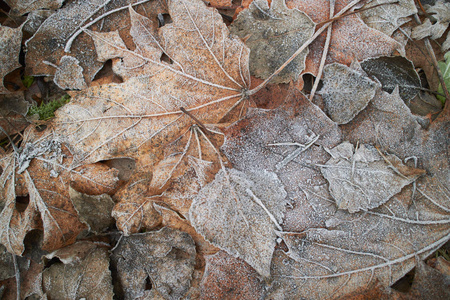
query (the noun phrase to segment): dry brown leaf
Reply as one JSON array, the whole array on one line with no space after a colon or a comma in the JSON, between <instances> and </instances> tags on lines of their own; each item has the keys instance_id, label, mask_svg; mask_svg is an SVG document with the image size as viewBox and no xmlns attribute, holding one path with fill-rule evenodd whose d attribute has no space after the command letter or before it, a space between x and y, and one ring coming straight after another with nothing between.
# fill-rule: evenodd
<instances>
[{"instance_id":1,"label":"dry brown leaf","mask_svg":"<svg viewBox=\"0 0 450 300\"><path fill-rule=\"evenodd\" d=\"M26 117L30 104L25 100L23 91L13 93L0 95L0 126L6 132L0 131L0 139L3 139L7 137L5 132L11 136L16 133L22 131L29 123Z\"/></svg>"},{"instance_id":2,"label":"dry brown leaf","mask_svg":"<svg viewBox=\"0 0 450 300\"><path fill-rule=\"evenodd\" d=\"M205 186L194 199L189 212L189 218L195 229L214 245L226 251L231 255L241 258L249 264L260 274L267 278L271 277L269 270L276 239L275 230L281 230L280 224L282 221L287 204L285 200L286 194L282 184L275 173L264 171L244 173L235 169L223 169L218 172L213 182Z\"/></svg>"},{"instance_id":3,"label":"dry brown leaf","mask_svg":"<svg viewBox=\"0 0 450 300\"><path fill-rule=\"evenodd\" d=\"M393 39L379 31L368 27L358 16L353 14L342 18L334 22L333 25L330 47L325 64L330 64L335 62L347 65L349 65L354 61L361 61L367 58L380 56L384 55L389 56L396 50L401 50L401 46ZM329 0L289 0L286 5L290 8L296 8L305 13L316 23L320 23L329 19ZM306 67L304 73L310 73L316 77L318 71L326 38L326 33L323 33L309 46L310 50L306 60ZM335 12L337 12L350 3L350 0L336 0Z\"/></svg>"},{"instance_id":4,"label":"dry brown leaf","mask_svg":"<svg viewBox=\"0 0 450 300\"><path fill-rule=\"evenodd\" d=\"M70 103L57 112L58 129L75 151L76 162L80 164L121 157L135 157L141 165L152 165L163 158L163 148L173 141L184 136L193 134L194 127L217 123L238 103L242 100L249 82L248 67L248 50L242 42L235 38L231 37L219 14L213 8L208 8L198 0L176 0L170 2L169 9L173 23L167 24L159 29L156 36L139 22L142 18L131 12L133 18L131 32L137 31L141 34L135 40L136 51L132 51L127 48L119 48L125 54L124 61L115 65L127 70L128 76L123 84L94 87L77 94ZM90 33L103 45L120 47L108 36ZM171 59L171 64L160 59L161 52ZM192 139L191 148L197 142ZM146 42L145 48L138 46ZM183 108L189 113L184 113L179 107ZM172 156L172 164L177 160ZM203 136L205 128L201 129Z\"/></svg>"},{"instance_id":5,"label":"dry brown leaf","mask_svg":"<svg viewBox=\"0 0 450 300\"><path fill-rule=\"evenodd\" d=\"M419 176L423 175L426 171L406 166L402 163L400 159L394 155L381 155L375 147L368 145L358 145L356 149L352 143L344 142L329 151L332 157L326 164L321 166L321 171L323 175L328 181L331 195L336 200L336 204L339 209L345 209L352 213L363 210L364 211L377 207L387 202L391 197L400 192L403 187L415 181Z\"/></svg>"},{"instance_id":6,"label":"dry brown leaf","mask_svg":"<svg viewBox=\"0 0 450 300\"><path fill-rule=\"evenodd\" d=\"M413 187L408 187L379 208L367 212L352 214L339 209L335 215L326 222L327 228L311 228L301 233L283 233L282 236L289 249L287 253L280 251L275 252L271 270L274 282L268 297L276 299L320 299L327 298L336 299L365 287L373 281L378 280L384 287L389 286L402 277L414 267L416 257L423 259L445 243L450 237L449 215L450 209L444 200L450 196L444 193L434 200L436 205L423 196L415 197L413 205L408 205L413 194ZM435 188L430 185L426 192ZM323 205L327 203L326 199L322 199Z\"/></svg>"},{"instance_id":7,"label":"dry brown leaf","mask_svg":"<svg viewBox=\"0 0 450 300\"><path fill-rule=\"evenodd\" d=\"M34 229L40 229L44 231L43 243L42 248L46 250L54 250L74 242L77 236L86 227L80 221L77 213L69 197L69 186L88 194L101 194L113 190L117 179L117 171L99 163L73 169L71 165L73 160L69 149L50 130L38 132L32 126L26 131L21 149L16 149L13 153L1 155L0 164L2 171L0 182L3 209L0 215L0 242L6 246L9 252L21 255L24 249L23 240L28 232Z\"/></svg>"},{"instance_id":8,"label":"dry brown leaf","mask_svg":"<svg viewBox=\"0 0 450 300\"><path fill-rule=\"evenodd\" d=\"M54 75L57 70L56 66L61 65L61 57L70 55L77 59L83 72L85 82L89 85L103 64L97 61L93 42L90 36L84 32L86 29L107 31L118 29L127 42L130 38L128 33L130 26L127 16L128 5L131 4L142 13L146 13L156 20L157 13L166 13L165 2L161 0L154 1L120 0L116 1L104 0L92 0L90 1L72 1L45 20L35 34L26 43L26 73L32 75ZM66 88L78 88L75 82L74 87L66 86ZM130 42L127 46L133 46ZM94 20L93 24L87 27Z\"/></svg>"},{"instance_id":9,"label":"dry brown leaf","mask_svg":"<svg viewBox=\"0 0 450 300\"><path fill-rule=\"evenodd\" d=\"M307 15L296 9L288 9L284 0L272 0L270 8L266 0L254 0L250 5L249 9L242 11L237 18L232 24L230 29L231 33L238 35L251 50L249 65L251 75L264 79L268 78L277 69L299 48L314 34L315 25ZM301 53L279 74L272 81L272 83L286 83L297 80L300 73L304 70L305 64L305 59L308 52L308 48Z\"/></svg>"},{"instance_id":10,"label":"dry brown leaf","mask_svg":"<svg viewBox=\"0 0 450 300\"><path fill-rule=\"evenodd\" d=\"M133 299L140 297L149 296L146 286L146 281L150 282L152 287L150 291L161 298L168 299L179 299L185 295L189 288L195 263L195 258L196 252L194 242L188 234L180 231L165 227L158 231L132 235L128 237L124 237L111 256L114 266L117 270L120 284L123 294L118 296L127 299Z\"/></svg>"},{"instance_id":11,"label":"dry brown leaf","mask_svg":"<svg viewBox=\"0 0 450 300\"><path fill-rule=\"evenodd\" d=\"M1 78L0 87L0 94L10 93L9 91L4 85L3 79L7 74L22 66L19 62L19 57L22 39L22 26L16 28L12 28L0 25L0 44L2 45L0 49L0 80Z\"/></svg>"},{"instance_id":12,"label":"dry brown leaf","mask_svg":"<svg viewBox=\"0 0 450 300\"><path fill-rule=\"evenodd\" d=\"M351 121L359 112L365 108L375 95L377 89L379 89L379 84L371 80L361 71L353 69L341 64L335 63L325 66L323 74L324 87L319 91L323 98L326 111L332 120L339 124L345 124Z\"/></svg>"},{"instance_id":13,"label":"dry brown leaf","mask_svg":"<svg viewBox=\"0 0 450 300\"><path fill-rule=\"evenodd\" d=\"M109 259L107 249L98 246L91 242L78 242L70 246L58 250L45 256L46 261L54 260L59 261L52 264L42 272L42 295L43 299L78 299L82 298L89 299L113 299L113 291L111 273L109 269Z\"/></svg>"},{"instance_id":14,"label":"dry brown leaf","mask_svg":"<svg viewBox=\"0 0 450 300\"><path fill-rule=\"evenodd\" d=\"M394 1L386 0L369 0L362 8L360 15L362 19L367 25L384 33L389 36L390 36L402 25L410 21L408 17L418 12L414 0L400 0L396 3L390 5L389 3ZM372 7L379 4L381 6Z\"/></svg>"},{"instance_id":15,"label":"dry brown leaf","mask_svg":"<svg viewBox=\"0 0 450 300\"><path fill-rule=\"evenodd\" d=\"M13 15L18 15L18 16L26 14L36 10L43 9L47 9L52 10L60 8L64 1L62 0L42 0L38 1L32 0L5 0L5 1L11 9L10 13Z\"/></svg>"},{"instance_id":16,"label":"dry brown leaf","mask_svg":"<svg viewBox=\"0 0 450 300\"><path fill-rule=\"evenodd\" d=\"M265 294L264 284L257 272L241 259L232 257L222 250L214 255L206 257L206 269L201 284L201 299L220 299L233 300L242 299L253 300L263 299Z\"/></svg>"}]
</instances>

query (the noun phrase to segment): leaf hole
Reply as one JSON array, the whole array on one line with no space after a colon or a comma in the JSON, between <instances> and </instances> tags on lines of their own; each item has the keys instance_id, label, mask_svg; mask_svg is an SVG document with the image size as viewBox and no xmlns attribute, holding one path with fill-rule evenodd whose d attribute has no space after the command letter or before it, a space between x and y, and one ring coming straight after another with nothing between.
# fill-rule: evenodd
<instances>
[{"instance_id":1,"label":"leaf hole","mask_svg":"<svg viewBox=\"0 0 450 300\"><path fill-rule=\"evenodd\" d=\"M97 72L93 80L93 82L95 82L99 84L103 84L104 82L111 83L123 83L123 81L122 77L114 73L113 68L112 60L107 60L104 64L102 68Z\"/></svg>"},{"instance_id":2,"label":"leaf hole","mask_svg":"<svg viewBox=\"0 0 450 300\"><path fill-rule=\"evenodd\" d=\"M399 292L408 293L411 288L414 279L415 273L415 268L414 268L404 276L394 283L391 287Z\"/></svg>"},{"instance_id":3,"label":"leaf hole","mask_svg":"<svg viewBox=\"0 0 450 300\"><path fill-rule=\"evenodd\" d=\"M173 64L173 62L169 57L169 56L164 53L161 56L160 60L163 62L165 62L169 64Z\"/></svg>"},{"instance_id":4,"label":"leaf hole","mask_svg":"<svg viewBox=\"0 0 450 300\"><path fill-rule=\"evenodd\" d=\"M30 200L29 195L25 195L27 196L16 196L15 201L15 209L19 212L24 212L28 206Z\"/></svg>"},{"instance_id":5,"label":"leaf hole","mask_svg":"<svg viewBox=\"0 0 450 300\"><path fill-rule=\"evenodd\" d=\"M168 257L171 257L177 260L188 260L190 257L189 253L181 249L175 247L169 252Z\"/></svg>"},{"instance_id":6,"label":"leaf hole","mask_svg":"<svg viewBox=\"0 0 450 300\"><path fill-rule=\"evenodd\" d=\"M117 169L119 172L118 176L119 180L128 181L131 177L136 167L136 163L134 159L128 158L117 158L119 159L114 159L103 161L101 162L111 168Z\"/></svg>"},{"instance_id":7,"label":"leaf hole","mask_svg":"<svg viewBox=\"0 0 450 300\"><path fill-rule=\"evenodd\" d=\"M151 280L149 276L147 276L145 280L145 290L152 290L153 286Z\"/></svg>"},{"instance_id":8,"label":"leaf hole","mask_svg":"<svg viewBox=\"0 0 450 300\"><path fill-rule=\"evenodd\" d=\"M161 13L157 15L158 21L158 27L162 27L173 22L173 21L170 15L168 14L161 14Z\"/></svg>"},{"instance_id":9,"label":"leaf hole","mask_svg":"<svg viewBox=\"0 0 450 300\"><path fill-rule=\"evenodd\" d=\"M46 125L38 125L34 128L39 132L40 132L44 131L47 127Z\"/></svg>"},{"instance_id":10,"label":"leaf hole","mask_svg":"<svg viewBox=\"0 0 450 300\"><path fill-rule=\"evenodd\" d=\"M44 266L44 269L50 268L52 265L62 263L61 260L57 257L53 257L53 258L47 261Z\"/></svg>"}]
</instances>

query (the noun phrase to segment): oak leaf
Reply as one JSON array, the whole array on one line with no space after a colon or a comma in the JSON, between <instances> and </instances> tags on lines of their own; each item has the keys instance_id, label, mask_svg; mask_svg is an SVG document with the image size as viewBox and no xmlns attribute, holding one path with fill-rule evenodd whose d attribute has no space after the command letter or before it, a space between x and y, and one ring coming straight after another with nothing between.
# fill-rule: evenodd
<instances>
[{"instance_id":1,"label":"oak leaf","mask_svg":"<svg viewBox=\"0 0 450 300\"><path fill-rule=\"evenodd\" d=\"M42 249L53 250L74 242L78 234L85 229L85 225L81 222L69 196L69 187L90 194L102 194L113 190L117 179L117 171L100 164L87 165L74 169L71 165L73 159L69 149L51 130L40 132L29 126L22 143L22 147L9 154L5 154L0 157L0 164L2 171L0 178L0 188L3 209L0 215L0 242L6 246L9 252L21 255L24 249L23 241L27 233L34 229L44 230Z\"/></svg>"},{"instance_id":2,"label":"oak leaf","mask_svg":"<svg viewBox=\"0 0 450 300\"><path fill-rule=\"evenodd\" d=\"M22 38L22 26L16 28L12 28L5 26L0 26L0 42L2 46L0 49L0 94L9 93L8 89L4 86L3 79L7 74L22 66L19 62L19 55L21 46Z\"/></svg>"}]
</instances>

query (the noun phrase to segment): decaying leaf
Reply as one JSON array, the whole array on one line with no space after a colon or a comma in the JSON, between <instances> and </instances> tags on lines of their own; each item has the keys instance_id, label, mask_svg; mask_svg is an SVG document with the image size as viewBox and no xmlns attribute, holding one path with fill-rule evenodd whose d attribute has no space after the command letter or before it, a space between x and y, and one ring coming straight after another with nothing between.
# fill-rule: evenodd
<instances>
[{"instance_id":1,"label":"decaying leaf","mask_svg":"<svg viewBox=\"0 0 450 300\"><path fill-rule=\"evenodd\" d=\"M400 44L385 34L377 30L370 28L356 15L352 14L333 22L332 32L329 51L326 60L326 64L330 64L335 62L347 65L349 65L356 60L359 61L372 57L385 56L391 56L395 50L402 50ZM286 3L289 8L296 8L305 13L316 23L326 21L330 18L329 14L330 10L330 1L326 0L288 0ZM316 76L319 68L326 39L326 32L324 32L309 46L310 51L306 59L306 67L304 73L309 73ZM335 0L335 12L339 11L351 2L351 0Z\"/></svg>"},{"instance_id":2,"label":"decaying leaf","mask_svg":"<svg viewBox=\"0 0 450 300\"><path fill-rule=\"evenodd\" d=\"M78 242L73 245L58 250L44 257L47 262L53 259L59 261L53 264L42 272L42 293L41 297L45 297L49 299L78 299L82 298L89 299L113 299L113 291L111 273L109 269L109 259L107 249L102 248L91 242Z\"/></svg>"},{"instance_id":3,"label":"decaying leaf","mask_svg":"<svg viewBox=\"0 0 450 300\"><path fill-rule=\"evenodd\" d=\"M87 86L83 76L83 68L79 66L79 62L76 58L69 56L63 56L60 61L60 63L55 74L54 81L56 85L62 89L76 89L80 90L86 88Z\"/></svg>"},{"instance_id":4,"label":"decaying leaf","mask_svg":"<svg viewBox=\"0 0 450 300\"><path fill-rule=\"evenodd\" d=\"M402 25L410 21L408 17L418 12L414 0L401 0L391 5L389 0L369 0L362 8L360 14L361 18L367 25L384 33L390 36ZM381 6L372 7L379 4Z\"/></svg>"},{"instance_id":5,"label":"decaying leaf","mask_svg":"<svg viewBox=\"0 0 450 300\"><path fill-rule=\"evenodd\" d=\"M94 195L89 195L81 193L70 187L69 188L69 196L79 216L81 222L87 225L89 231L95 234L99 234L105 231L109 227L114 224L114 220L111 216L111 213L114 206L114 202L108 194Z\"/></svg>"},{"instance_id":6,"label":"decaying leaf","mask_svg":"<svg viewBox=\"0 0 450 300\"><path fill-rule=\"evenodd\" d=\"M382 85L382 89L391 94L397 85L399 88L400 97L405 101L409 101L415 96L416 96L422 86L419 76L415 70L412 62L405 58L400 56L395 56L391 57L381 57L364 60L361 64L362 69L370 76L376 77Z\"/></svg>"},{"instance_id":7,"label":"decaying leaf","mask_svg":"<svg viewBox=\"0 0 450 300\"><path fill-rule=\"evenodd\" d=\"M24 98L24 93L21 91L18 92L0 95L0 126L6 132L0 131L0 139L6 138L6 134L11 136L16 133L22 131L29 123L26 117L30 104Z\"/></svg>"},{"instance_id":8,"label":"decaying leaf","mask_svg":"<svg viewBox=\"0 0 450 300\"><path fill-rule=\"evenodd\" d=\"M370 79L360 71L352 69L342 64L333 63L329 65L325 66L323 79L324 85L320 92L323 97L326 111L332 120L339 124L345 124L349 122L362 110L366 107L370 100L374 97L379 85Z\"/></svg>"},{"instance_id":9,"label":"decaying leaf","mask_svg":"<svg viewBox=\"0 0 450 300\"><path fill-rule=\"evenodd\" d=\"M124 36L129 36L127 32L130 25L129 20L126 16L128 7L130 4L140 11L147 12L156 20L156 14L166 12L164 0L150 1L122 0L117 1L101 0L93 0L91 1L72 1L45 20L33 37L26 42L26 73L32 75L53 75L57 70L54 66L60 65L62 57L69 54L78 60L80 66L83 70L86 83L90 83L103 64L97 61L93 42L90 36L84 32L86 29L107 31L119 29Z\"/></svg>"},{"instance_id":10,"label":"decaying leaf","mask_svg":"<svg viewBox=\"0 0 450 300\"><path fill-rule=\"evenodd\" d=\"M142 164L152 165L162 159L163 147L185 134L196 122L192 116L204 124L218 123L234 106L240 103L249 84L248 63L248 50L242 42L236 38L231 37L220 15L213 8L208 8L199 0L177 0L169 2L169 10L173 23L167 24L159 29L156 36L138 21L143 19L132 12L132 26L131 30L136 48L134 52L126 48L117 48L126 54L119 66L127 70L128 74L123 84L113 84L87 89L80 93L67 105L57 112L58 128L69 144L73 145L77 163L84 163L120 157L135 157ZM95 34L98 43L111 47L119 47L109 36ZM172 62L166 62L159 57L164 53ZM182 106L187 113L181 111Z\"/></svg>"},{"instance_id":11,"label":"decaying leaf","mask_svg":"<svg viewBox=\"0 0 450 300\"><path fill-rule=\"evenodd\" d=\"M60 8L64 1L62 0L42 0L38 1L32 0L5 0L5 1L11 9L10 13L13 15L19 15L17 16L23 15L30 12L41 9L47 9L51 10Z\"/></svg>"},{"instance_id":12,"label":"decaying leaf","mask_svg":"<svg viewBox=\"0 0 450 300\"><path fill-rule=\"evenodd\" d=\"M363 111L350 122L341 127L347 139L354 144L361 143L376 145L401 157L408 157L411 152L413 146L417 143L421 135L421 127L417 121L418 119L411 112L399 95L397 87L392 94L379 90L373 99L368 105L366 109Z\"/></svg>"},{"instance_id":13,"label":"decaying leaf","mask_svg":"<svg viewBox=\"0 0 450 300\"><path fill-rule=\"evenodd\" d=\"M438 39L444 34L450 23L450 3L443 0L438 0L433 6L426 5L426 11L435 18L436 22L432 23L428 17L423 23L424 24L419 25L413 29L412 36L415 39L422 39L426 37L430 37L433 39ZM450 43L449 39L450 35L447 38L446 44Z\"/></svg>"},{"instance_id":14,"label":"decaying leaf","mask_svg":"<svg viewBox=\"0 0 450 300\"><path fill-rule=\"evenodd\" d=\"M241 259L232 257L222 250L214 255L206 257L206 269L201 284L201 299L225 299L229 300L240 299L263 299L265 292L263 281L259 276L257 272Z\"/></svg>"},{"instance_id":15,"label":"decaying leaf","mask_svg":"<svg viewBox=\"0 0 450 300\"><path fill-rule=\"evenodd\" d=\"M243 173L235 169L226 169L218 172L214 181L204 187L195 198L190 210L189 218L195 229L214 245L226 251L233 256L241 258L249 264L260 274L265 277L271 276L269 270L276 239L275 230L279 230L286 208L286 193L281 182L274 173L265 171Z\"/></svg>"},{"instance_id":16,"label":"decaying leaf","mask_svg":"<svg viewBox=\"0 0 450 300\"><path fill-rule=\"evenodd\" d=\"M124 237L113 253L112 260L118 273L120 284L124 294L124 299L134 299L146 295L146 280L152 283L152 292L157 294L164 299L180 299L188 291L194 268L196 251L194 243L191 237L186 233L165 227L156 232L151 232Z\"/></svg>"},{"instance_id":17,"label":"decaying leaf","mask_svg":"<svg viewBox=\"0 0 450 300\"><path fill-rule=\"evenodd\" d=\"M292 90L285 99L285 103L276 109L271 110L259 109L251 109L245 118L229 127L225 132L226 140L222 149L236 169L251 171L267 170L277 174L288 194L288 198L292 206L286 213L283 229L287 231L300 231L310 227L324 226L324 216L317 213L320 208L313 207L307 200L305 193L305 188L309 190L311 186L322 185L326 183L319 170L315 165L324 163L329 159L329 155L322 147L332 148L341 142L341 133L337 125L326 116L318 107L313 104L298 90Z\"/></svg>"},{"instance_id":18,"label":"decaying leaf","mask_svg":"<svg viewBox=\"0 0 450 300\"><path fill-rule=\"evenodd\" d=\"M385 203L394 195L400 192L402 188L416 180L419 176L425 174L424 170L417 169L408 167L403 164L399 158L394 155L382 155L373 147L364 144L360 145L355 149L354 145L348 142L345 142L330 150L332 157L325 165L321 166L321 171L323 175L328 181L331 195L336 200L336 204L339 209L345 209L352 213L360 211L375 208Z\"/></svg>"},{"instance_id":19,"label":"decaying leaf","mask_svg":"<svg viewBox=\"0 0 450 300\"><path fill-rule=\"evenodd\" d=\"M16 149L13 153L2 155L0 159L0 164L2 171L0 178L0 189L3 209L0 215L0 242L6 246L9 252L21 255L24 249L23 240L28 232L34 229L40 229L44 232L42 249L53 250L74 242L77 236L86 227L80 221L77 213L69 197L69 186L84 193L93 194L101 194L112 190L115 186L117 172L101 164L86 165L75 169L71 168L72 157L68 148L50 131L37 132L32 126L26 133L20 149Z\"/></svg>"},{"instance_id":20,"label":"decaying leaf","mask_svg":"<svg viewBox=\"0 0 450 300\"><path fill-rule=\"evenodd\" d=\"M450 238L449 208L446 199L449 195L444 193L433 199L434 203L422 196L414 198L414 205L409 205L413 189L409 187L375 210L362 213L351 214L343 210L338 210L334 216L327 221L327 228L312 228L300 233L286 233L281 234L290 251L286 253L280 250L275 251L272 267L274 282L267 298L280 299L321 299L325 298L338 299L344 295L368 286L372 282L378 280L383 287L391 285L415 266L416 257L425 258ZM435 187L429 186L428 192Z\"/></svg>"},{"instance_id":21,"label":"decaying leaf","mask_svg":"<svg viewBox=\"0 0 450 300\"><path fill-rule=\"evenodd\" d=\"M0 48L0 94L9 93L8 89L4 85L3 79L7 74L21 66L18 60L19 56L22 39L22 26L16 28L12 28L0 25L0 44L2 45Z\"/></svg>"},{"instance_id":22,"label":"decaying leaf","mask_svg":"<svg viewBox=\"0 0 450 300\"><path fill-rule=\"evenodd\" d=\"M273 0L269 9L268 0L254 0L248 9L241 12L231 26L231 33L235 34L244 39L246 44L251 49L249 66L251 75L261 78L266 79L276 70L299 48L313 35L314 31L315 25L307 15L296 9L288 9L284 0ZM272 83L287 83L292 80L295 81L303 70L308 49L305 49L302 53L297 56L285 69L272 80Z\"/></svg>"}]
</instances>

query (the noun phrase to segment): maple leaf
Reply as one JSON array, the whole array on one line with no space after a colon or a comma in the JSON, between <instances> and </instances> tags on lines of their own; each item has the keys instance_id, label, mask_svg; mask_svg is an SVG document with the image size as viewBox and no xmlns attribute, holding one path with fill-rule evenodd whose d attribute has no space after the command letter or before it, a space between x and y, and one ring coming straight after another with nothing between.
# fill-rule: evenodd
<instances>
[{"instance_id":1,"label":"maple leaf","mask_svg":"<svg viewBox=\"0 0 450 300\"><path fill-rule=\"evenodd\" d=\"M124 83L93 87L77 94L69 104L56 112L58 128L66 141L73 146L76 163L80 164L121 157L131 157L139 160L141 165L152 165L161 159L163 147L192 130L191 126L197 123L206 124L217 123L244 99L245 92L250 80L248 72L248 50L240 40L231 37L219 14L213 9L207 8L199 1L176 0L169 3L169 11L174 22L161 27L156 33L142 25L152 22L131 10L131 30L136 47L135 51L124 48L116 34L90 32L102 54L106 50L115 49L115 55L124 55L123 61L116 68L129 70ZM173 62L168 63L161 59L163 53Z\"/></svg>"},{"instance_id":2,"label":"maple leaf","mask_svg":"<svg viewBox=\"0 0 450 300\"><path fill-rule=\"evenodd\" d=\"M46 19L30 39L26 43L26 55L25 59L26 73L30 75L53 75L58 71L63 77L70 78L71 68L67 68L61 61L64 56L71 56L83 71L83 74L76 73L77 77L72 77L74 85L68 80L62 88L76 89L80 88L80 83L89 85L103 65L103 63L96 61L94 46L91 38L84 32L87 28L106 31L120 28L120 32L126 36L130 26L129 19L125 17L129 3L141 11L149 12L149 16L155 16L159 13L166 13L164 1L134 0L122 0L118 1L102 0L92 1L72 1ZM38 4L34 1L33 6L46 4Z\"/></svg>"},{"instance_id":3,"label":"maple leaf","mask_svg":"<svg viewBox=\"0 0 450 300\"><path fill-rule=\"evenodd\" d=\"M5 0L5 1L11 9L10 13L13 15L23 15L32 11L44 9L53 10L57 9L61 7L64 1L62 0L43 0L39 1L9 0Z\"/></svg>"},{"instance_id":4,"label":"maple leaf","mask_svg":"<svg viewBox=\"0 0 450 300\"><path fill-rule=\"evenodd\" d=\"M32 126L26 131L21 149L16 149L13 153L1 155L0 164L2 171L0 178L0 188L3 209L0 215L0 242L6 246L9 252L21 255L24 249L23 241L27 233L34 229L40 229L44 232L42 249L53 250L74 242L78 234L87 227L80 220L69 196L69 185L78 190L91 194L101 194L113 190L115 186L117 171L100 164L87 165L74 169L70 166L73 160L69 149L50 131L37 132Z\"/></svg>"}]
</instances>

